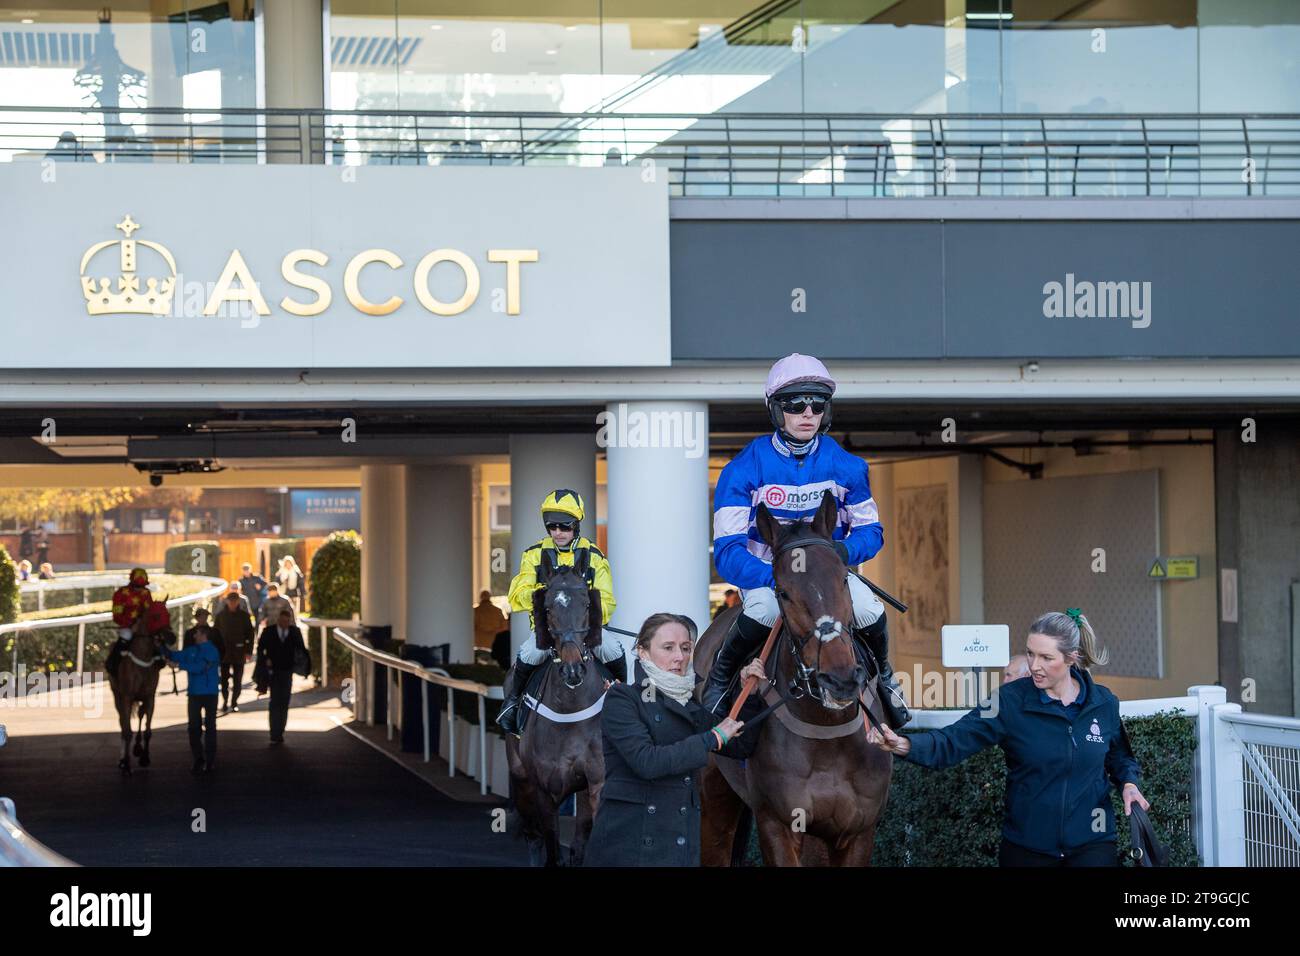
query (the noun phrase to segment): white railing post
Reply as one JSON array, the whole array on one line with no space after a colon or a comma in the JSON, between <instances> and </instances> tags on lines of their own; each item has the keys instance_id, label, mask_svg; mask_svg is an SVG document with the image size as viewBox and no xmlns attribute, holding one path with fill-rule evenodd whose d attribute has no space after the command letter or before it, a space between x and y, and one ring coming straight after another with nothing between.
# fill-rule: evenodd
<instances>
[{"instance_id":1,"label":"white railing post","mask_svg":"<svg viewBox=\"0 0 1300 956\"><path fill-rule=\"evenodd\" d=\"M456 737L454 703L454 691L452 687L447 687L448 704L447 709L448 735L448 755L449 777L455 777L456 749Z\"/></svg>"},{"instance_id":2,"label":"white railing post","mask_svg":"<svg viewBox=\"0 0 1300 956\"><path fill-rule=\"evenodd\" d=\"M428 710L428 690L429 682L421 679L421 710L423 733L423 754L425 763L429 763L431 758L430 747L430 726Z\"/></svg>"},{"instance_id":3,"label":"white railing post","mask_svg":"<svg viewBox=\"0 0 1300 956\"><path fill-rule=\"evenodd\" d=\"M320 626L321 648L321 686L328 686L328 627L323 624Z\"/></svg>"},{"instance_id":4,"label":"white railing post","mask_svg":"<svg viewBox=\"0 0 1300 956\"><path fill-rule=\"evenodd\" d=\"M1215 808L1214 803L1214 747L1212 706L1226 702L1226 688L1216 685L1197 685L1188 688L1188 694L1196 703L1196 748L1193 759L1192 805L1193 831L1203 867L1217 866L1217 848L1214 835Z\"/></svg>"},{"instance_id":5,"label":"white railing post","mask_svg":"<svg viewBox=\"0 0 1300 956\"><path fill-rule=\"evenodd\" d=\"M395 694L393 688L392 678L394 674L394 669L386 666L385 673L386 697L386 713L387 739L391 741L393 736L393 728L394 724L393 715L393 709Z\"/></svg>"},{"instance_id":6,"label":"white railing post","mask_svg":"<svg viewBox=\"0 0 1300 956\"><path fill-rule=\"evenodd\" d=\"M480 694L477 698L479 729L479 762L480 790L481 794L486 795L488 790L487 783L486 736L485 717L485 697Z\"/></svg>"},{"instance_id":7,"label":"white railing post","mask_svg":"<svg viewBox=\"0 0 1300 956\"><path fill-rule=\"evenodd\" d=\"M81 673L83 669L85 644L85 630L86 624L83 622L78 625L78 639L76 661L76 672Z\"/></svg>"},{"instance_id":8,"label":"white railing post","mask_svg":"<svg viewBox=\"0 0 1300 956\"><path fill-rule=\"evenodd\" d=\"M1219 703L1211 706L1213 760L1212 761L1214 790L1213 811L1215 835L1215 866L1242 866L1246 865L1245 850L1243 777L1243 761L1240 741L1226 717L1241 713L1241 705L1233 703Z\"/></svg>"}]
</instances>

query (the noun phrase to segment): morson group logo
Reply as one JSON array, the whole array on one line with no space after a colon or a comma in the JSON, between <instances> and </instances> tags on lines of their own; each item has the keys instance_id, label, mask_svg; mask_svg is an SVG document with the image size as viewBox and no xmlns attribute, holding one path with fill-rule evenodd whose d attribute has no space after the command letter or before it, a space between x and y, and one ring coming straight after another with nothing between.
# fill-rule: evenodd
<instances>
[{"instance_id":1,"label":"morson group logo","mask_svg":"<svg viewBox=\"0 0 1300 956\"><path fill-rule=\"evenodd\" d=\"M116 226L126 238L97 242L88 248L81 259L80 278L88 315L139 314L163 316L172 313L179 275L173 254L160 243L132 238L141 227L128 213ZM482 281L479 267L471 256L457 249L443 248L426 253L415 266L412 283L415 299L430 313L443 316L459 315L469 309L479 296ZM333 299L333 289L323 277L299 270L300 263L328 266L329 256L320 250L304 248L287 252L279 263L282 280L315 296L305 303L286 296L277 304L284 312L298 316L315 316L327 311ZM216 316L229 303L248 303L258 316L272 314L253 273L238 249L233 250L204 300L202 316ZM396 294L379 303L368 301L359 290L360 276L365 267L376 264L395 270L403 267L403 260L391 250L375 248L356 253L346 264L343 281L345 299L364 315L387 315L397 310L405 300ZM539 262L538 249L487 249L486 261L505 265L505 288L491 290L503 300L493 305L494 310L517 316L521 313L521 264ZM428 284L433 269L444 262L460 270L465 288L460 298L448 303L435 298ZM95 276L87 271L100 252L117 246L116 274ZM148 249L159 259L142 275L137 262L138 252Z\"/></svg>"},{"instance_id":2,"label":"morson group logo","mask_svg":"<svg viewBox=\"0 0 1300 956\"><path fill-rule=\"evenodd\" d=\"M768 488L764 495L764 501L771 507L780 507L785 501L787 497L785 491L781 488L776 486Z\"/></svg>"}]
</instances>

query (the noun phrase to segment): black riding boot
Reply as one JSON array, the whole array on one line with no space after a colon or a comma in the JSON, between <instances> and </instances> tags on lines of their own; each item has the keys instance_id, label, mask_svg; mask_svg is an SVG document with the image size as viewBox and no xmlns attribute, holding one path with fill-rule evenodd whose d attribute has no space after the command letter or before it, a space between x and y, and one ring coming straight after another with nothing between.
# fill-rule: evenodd
<instances>
[{"instance_id":1,"label":"black riding boot","mask_svg":"<svg viewBox=\"0 0 1300 956\"><path fill-rule=\"evenodd\" d=\"M733 678L748 657L761 647L770 632L770 627L754 620L741 613L736 619L735 626L725 637L718 651L701 698L704 708L717 716L724 716L722 704Z\"/></svg>"},{"instance_id":2,"label":"black riding boot","mask_svg":"<svg viewBox=\"0 0 1300 956\"><path fill-rule=\"evenodd\" d=\"M522 659L517 659L507 675L503 689L504 700L497 718L497 724L504 731L518 736L520 732L520 700L531 676L538 666L525 663Z\"/></svg>"},{"instance_id":3,"label":"black riding boot","mask_svg":"<svg viewBox=\"0 0 1300 956\"><path fill-rule=\"evenodd\" d=\"M613 678L622 683L627 683L627 665L625 656L620 656L612 660L603 662L604 667L608 669Z\"/></svg>"},{"instance_id":4,"label":"black riding boot","mask_svg":"<svg viewBox=\"0 0 1300 956\"><path fill-rule=\"evenodd\" d=\"M886 615L882 613L881 617L874 623L855 632L855 636L864 643L879 666L879 677L878 686L881 690L880 697L888 726L895 730L909 722L912 718L898 684L888 657L888 625Z\"/></svg>"}]
</instances>

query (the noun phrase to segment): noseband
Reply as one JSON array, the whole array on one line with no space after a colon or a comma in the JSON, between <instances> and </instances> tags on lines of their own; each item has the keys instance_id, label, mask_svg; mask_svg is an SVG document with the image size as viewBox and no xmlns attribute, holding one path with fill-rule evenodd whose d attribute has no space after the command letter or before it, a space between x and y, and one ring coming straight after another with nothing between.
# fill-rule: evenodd
<instances>
[{"instance_id":1,"label":"noseband","mask_svg":"<svg viewBox=\"0 0 1300 956\"><path fill-rule=\"evenodd\" d=\"M821 652L826 643L843 633L842 624L835 622L835 633L824 639L819 631L799 637L788 625L784 629L790 640L786 644L790 651L796 674L791 682L791 694L795 699L818 696L813 684L820 671ZM809 546L818 546L834 549L833 541L816 535L799 535L784 542L774 551L773 564L783 555L792 550ZM806 642L814 636L818 638L816 662L811 668L805 664L803 654ZM789 595L783 588L777 586L774 590L783 620L787 622L791 620L785 608ZM846 590L848 586L846 580L842 583Z\"/></svg>"}]
</instances>

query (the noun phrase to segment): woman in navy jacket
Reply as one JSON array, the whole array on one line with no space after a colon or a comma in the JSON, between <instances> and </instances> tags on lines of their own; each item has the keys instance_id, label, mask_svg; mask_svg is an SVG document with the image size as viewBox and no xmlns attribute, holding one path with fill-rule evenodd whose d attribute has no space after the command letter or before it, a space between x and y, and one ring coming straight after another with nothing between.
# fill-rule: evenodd
<instances>
[{"instance_id":1,"label":"woman in navy jacket","mask_svg":"<svg viewBox=\"0 0 1300 956\"><path fill-rule=\"evenodd\" d=\"M984 707L976 708L947 728L899 736L887 727L869 730L868 740L904 759L933 768L949 767L994 744L1004 750L1008 775L1005 816L999 860L1001 866L1117 866L1116 831L1107 778L1120 790L1126 815L1135 801L1145 810L1150 806L1137 787L1140 774L1120 719L1118 700L1107 688L1093 681L1088 668L1108 660L1085 616L1072 607L1066 613L1048 612L1032 623L1026 646L1030 676L1005 683Z\"/></svg>"}]
</instances>

